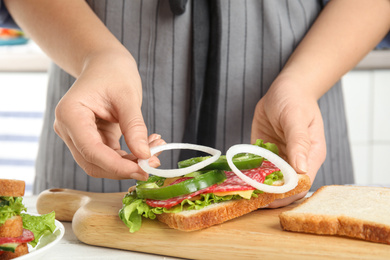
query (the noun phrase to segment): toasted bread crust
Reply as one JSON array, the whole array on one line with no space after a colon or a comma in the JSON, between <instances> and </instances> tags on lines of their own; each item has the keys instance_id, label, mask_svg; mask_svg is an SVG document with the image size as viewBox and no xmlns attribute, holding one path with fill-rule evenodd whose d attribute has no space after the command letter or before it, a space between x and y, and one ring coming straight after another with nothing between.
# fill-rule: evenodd
<instances>
[{"instance_id":1,"label":"toasted bread crust","mask_svg":"<svg viewBox=\"0 0 390 260\"><path fill-rule=\"evenodd\" d=\"M0 196L19 197L20 197L24 196L25 190L25 182L20 180L2 179L0 179Z\"/></svg>"},{"instance_id":2,"label":"toasted bread crust","mask_svg":"<svg viewBox=\"0 0 390 260\"><path fill-rule=\"evenodd\" d=\"M263 206L267 205L273 201L273 194L263 193L265 194L259 194L259 197L248 200L243 199L221 203L221 205L213 208L209 210L201 211L190 216L180 214L170 213L164 213L160 215L157 215L157 219L162 222L166 224L170 227L184 231L193 231L209 227L213 225L219 224L243 215L250 212L255 210Z\"/></svg>"},{"instance_id":3,"label":"toasted bread crust","mask_svg":"<svg viewBox=\"0 0 390 260\"><path fill-rule=\"evenodd\" d=\"M17 237L22 235L23 233L23 224L22 217L20 216L14 216L6 221L3 225L0 226L0 237Z\"/></svg>"},{"instance_id":4,"label":"toasted bread crust","mask_svg":"<svg viewBox=\"0 0 390 260\"><path fill-rule=\"evenodd\" d=\"M29 252L28 249L27 243L22 243L16 248L14 253L10 252L4 252L4 253L0 255L0 260L4 260L13 259L26 254Z\"/></svg>"},{"instance_id":5,"label":"toasted bread crust","mask_svg":"<svg viewBox=\"0 0 390 260\"><path fill-rule=\"evenodd\" d=\"M390 226L383 224L366 221L357 218L341 215L325 215L305 212L307 213L295 212L294 209L281 213L279 217L282 229L290 231L309 233L324 235L336 235L350 237L380 243L390 244ZM317 195L329 186L324 186L319 189L308 199L301 203L297 208L304 205L311 199L315 199ZM338 185L329 185L333 187Z\"/></svg>"},{"instance_id":6,"label":"toasted bread crust","mask_svg":"<svg viewBox=\"0 0 390 260\"><path fill-rule=\"evenodd\" d=\"M294 195L309 190L311 186L310 178L306 175L300 175L298 184L296 188L284 194L276 194L266 193L258 194L257 198L234 200L213 205L208 206L208 209L205 208L190 214L172 213L164 213L160 215L157 215L157 219L170 227L184 231L195 231L228 221L268 205L276 199L280 199Z\"/></svg>"}]
</instances>

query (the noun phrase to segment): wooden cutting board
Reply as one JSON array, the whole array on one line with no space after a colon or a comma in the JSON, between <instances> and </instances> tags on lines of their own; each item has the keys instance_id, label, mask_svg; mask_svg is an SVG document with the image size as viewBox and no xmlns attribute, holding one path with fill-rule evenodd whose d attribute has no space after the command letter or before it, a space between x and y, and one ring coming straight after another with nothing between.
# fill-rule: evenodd
<instances>
[{"instance_id":1,"label":"wooden cutting board","mask_svg":"<svg viewBox=\"0 0 390 260\"><path fill-rule=\"evenodd\" d=\"M333 236L324 236L283 231L280 226L278 217L281 212L297 206L300 202L278 209L261 209L233 220L200 231L190 232L185 232L172 229L156 220L144 219L141 229L135 233L129 233L128 229L121 221L118 216L118 212L121 207L121 201L125 193L97 193L83 192L66 189L54 189L45 191L38 196L37 209L40 214L45 214L54 210L56 214L56 218L61 221L72 221L72 228L78 239L85 243L98 246L128 250L175 257L197 259L332 259L390 259L390 245L368 242L355 239Z\"/></svg>"}]
</instances>

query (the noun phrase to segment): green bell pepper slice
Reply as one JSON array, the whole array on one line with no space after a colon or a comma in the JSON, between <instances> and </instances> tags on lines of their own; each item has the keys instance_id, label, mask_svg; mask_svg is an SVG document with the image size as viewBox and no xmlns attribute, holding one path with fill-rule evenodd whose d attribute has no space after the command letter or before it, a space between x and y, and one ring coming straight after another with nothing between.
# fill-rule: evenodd
<instances>
[{"instance_id":1,"label":"green bell pepper slice","mask_svg":"<svg viewBox=\"0 0 390 260\"><path fill-rule=\"evenodd\" d=\"M164 187L159 188L155 187L151 187L151 184L147 185L141 184L136 187L136 191L138 198L145 199L166 200L175 197L184 195L195 192L199 190L204 189L210 186L215 184L219 184L226 180L226 176L224 172L220 170L213 170L205 173L179 183Z\"/></svg>"},{"instance_id":2,"label":"green bell pepper slice","mask_svg":"<svg viewBox=\"0 0 390 260\"><path fill-rule=\"evenodd\" d=\"M260 167L265 158L257 155L245 153L241 153L233 157L233 162L236 167L241 170L250 169ZM231 171L229 166L225 155L221 155L218 160L200 170L210 170L217 169L227 171ZM178 162L178 168L184 168L200 162L210 158L210 156L206 156L202 157L198 157L192 158Z\"/></svg>"},{"instance_id":3,"label":"green bell pepper slice","mask_svg":"<svg viewBox=\"0 0 390 260\"><path fill-rule=\"evenodd\" d=\"M245 170L260 167L265 158L257 155L245 153L234 155L233 160L234 165L240 170ZM226 155L222 155L217 161L211 164L200 170L200 171L217 169L227 171L231 171L226 159ZM198 157L192 158L178 162L178 168L184 168L200 162L211 157L209 156L202 157ZM264 148L278 155L279 153L278 149L276 145L272 143L266 143L261 139L257 139L254 145Z\"/></svg>"}]
</instances>

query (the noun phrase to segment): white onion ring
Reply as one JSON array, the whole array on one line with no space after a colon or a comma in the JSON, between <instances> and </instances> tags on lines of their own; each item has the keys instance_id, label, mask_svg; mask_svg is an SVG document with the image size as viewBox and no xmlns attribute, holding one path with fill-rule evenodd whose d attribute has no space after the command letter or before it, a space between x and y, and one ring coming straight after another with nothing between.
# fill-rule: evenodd
<instances>
[{"instance_id":1,"label":"white onion ring","mask_svg":"<svg viewBox=\"0 0 390 260\"><path fill-rule=\"evenodd\" d=\"M212 157L200 162L185 168L164 170L160 169L152 168L154 167L149 166L149 159L141 159L137 161L139 165L145 172L161 177L171 178L176 177L182 176L189 173L199 170L216 161L220 157L221 153L220 151L212 148L200 145L189 144L185 143L171 143L163 145L158 146L150 148L151 156L157 153L165 150L180 149L188 149L193 150L202 151L211 155Z\"/></svg>"},{"instance_id":2,"label":"white onion ring","mask_svg":"<svg viewBox=\"0 0 390 260\"><path fill-rule=\"evenodd\" d=\"M248 184L257 189L269 193L284 193L289 191L293 189L297 186L298 182L298 178L297 174L293 168L284 160L274 153L268 150L258 146L245 144L238 144L240 145L235 145L229 148L226 154L226 158L229 165L233 172L241 179ZM232 159L234 155L239 153L249 153L264 157L270 161L276 166L280 169L283 174L284 180L284 185L280 186L275 186L263 184L256 181L247 176L240 171L233 163Z\"/></svg>"}]
</instances>

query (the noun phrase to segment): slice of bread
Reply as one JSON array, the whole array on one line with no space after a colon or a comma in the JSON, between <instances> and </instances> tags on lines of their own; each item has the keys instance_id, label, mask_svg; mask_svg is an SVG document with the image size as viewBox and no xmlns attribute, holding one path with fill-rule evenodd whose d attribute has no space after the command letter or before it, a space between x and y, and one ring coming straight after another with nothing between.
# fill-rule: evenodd
<instances>
[{"instance_id":1,"label":"slice of bread","mask_svg":"<svg viewBox=\"0 0 390 260\"><path fill-rule=\"evenodd\" d=\"M335 235L351 237L365 240L375 242L390 244L390 188L373 187L351 186L332 185L328 186L323 186L301 204L293 209L279 214L281 227L285 230L326 235Z\"/></svg>"},{"instance_id":2,"label":"slice of bread","mask_svg":"<svg viewBox=\"0 0 390 260\"><path fill-rule=\"evenodd\" d=\"M23 233L23 224L22 217L20 216L15 216L6 220L3 225L0 225L0 237L18 237L22 235Z\"/></svg>"},{"instance_id":3,"label":"slice of bread","mask_svg":"<svg viewBox=\"0 0 390 260\"><path fill-rule=\"evenodd\" d=\"M194 231L209 227L213 225L219 224L251 212L260 208L265 207L275 200L291 196L309 190L311 186L310 178L306 175L298 174L299 180L298 185L292 190L284 194L276 194L266 193L258 194L257 198L234 200L210 205L200 210L193 210L183 211L179 213L164 213L160 215L157 215L157 219L170 227L184 231Z\"/></svg>"},{"instance_id":4,"label":"slice of bread","mask_svg":"<svg viewBox=\"0 0 390 260\"><path fill-rule=\"evenodd\" d=\"M20 197L24 196L25 190L25 182L20 180L6 179L0 179L0 196L15 197Z\"/></svg>"}]
</instances>

